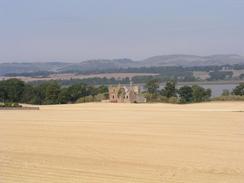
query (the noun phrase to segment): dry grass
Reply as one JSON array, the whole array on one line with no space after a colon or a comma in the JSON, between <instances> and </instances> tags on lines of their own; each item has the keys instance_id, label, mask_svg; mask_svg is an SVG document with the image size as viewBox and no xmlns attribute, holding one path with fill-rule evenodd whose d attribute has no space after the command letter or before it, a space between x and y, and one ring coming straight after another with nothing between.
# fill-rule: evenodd
<instances>
[{"instance_id":1,"label":"dry grass","mask_svg":"<svg viewBox=\"0 0 244 183\"><path fill-rule=\"evenodd\" d=\"M234 101L232 102L237 101L239 102L240 101L244 101L244 96L230 95L228 96L222 96L216 97L211 100L216 101Z\"/></svg>"},{"instance_id":2,"label":"dry grass","mask_svg":"<svg viewBox=\"0 0 244 183\"><path fill-rule=\"evenodd\" d=\"M244 183L244 113L236 113L232 111L244 111L244 102L218 102L201 104L185 105L157 104L85 104L41 107L41 111L0 111L0 183L100 183L121 182L140 183L226 183Z\"/></svg>"}]
</instances>

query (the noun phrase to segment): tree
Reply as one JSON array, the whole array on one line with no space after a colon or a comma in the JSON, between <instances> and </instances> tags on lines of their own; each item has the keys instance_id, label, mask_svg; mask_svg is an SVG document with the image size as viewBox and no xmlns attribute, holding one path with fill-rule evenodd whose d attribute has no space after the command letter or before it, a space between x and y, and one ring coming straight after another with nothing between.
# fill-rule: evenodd
<instances>
[{"instance_id":1,"label":"tree","mask_svg":"<svg viewBox=\"0 0 244 183\"><path fill-rule=\"evenodd\" d=\"M57 104L61 103L63 104L68 103L72 103L76 102L81 97L88 99L90 98L86 96L92 96L93 98L98 95L100 96L96 97L100 100L102 98L108 98L108 87L104 86L96 87L87 85L79 82L79 83L66 88L65 87L61 88L57 81L39 82L34 83L36 84L27 84L21 80L15 79L0 81L0 103L5 102L17 102L15 103L21 102L25 103L42 105L43 104Z\"/></svg>"},{"instance_id":2,"label":"tree","mask_svg":"<svg viewBox=\"0 0 244 183\"><path fill-rule=\"evenodd\" d=\"M192 88L192 92L193 102L200 102L209 100L211 96L211 90L209 89L204 89L204 88L197 85L193 85Z\"/></svg>"},{"instance_id":3,"label":"tree","mask_svg":"<svg viewBox=\"0 0 244 183\"><path fill-rule=\"evenodd\" d=\"M3 87L6 95L5 102L7 101L8 102L20 102L22 98L25 86L25 83L24 82L17 79L8 79L10 80L3 81ZM3 91L2 93L4 93Z\"/></svg>"},{"instance_id":4,"label":"tree","mask_svg":"<svg viewBox=\"0 0 244 183\"><path fill-rule=\"evenodd\" d=\"M235 95L244 96L244 83L242 83L236 87L233 91L232 93Z\"/></svg>"},{"instance_id":5,"label":"tree","mask_svg":"<svg viewBox=\"0 0 244 183\"><path fill-rule=\"evenodd\" d=\"M41 84L35 87L34 88L34 97L32 99L32 103L37 104L58 104L59 102L58 98L59 94L61 91L61 89L58 83L54 81L50 81Z\"/></svg>"},{"instance_id":6,"label":"tree","mask_svg":"<svg viewBox=\"0 0 244 183\"><path fill-rule=\"evenodd\" d=\"M34 87L34 95L31 101L31 104L36 104L40 105L45 104L46 94L45 95L46 86L45 84L41 84L41 85Z\"/></svg>"},{"instance_id":7,"label":"tree","mask_svg":"<svg viewBox=\"0 0 244 183\"><path fill-rule=\"evenodd\" d=\"M97 89L93 86L87 86L86 91L86 96L89 96L90 95L94 97L97 93Z\"/></svg>"},{"instance_id":8,"label":"tree","mask_svg":"<svg viewBox=\"0 0 244 183\"><path fill-rule=\"evenodd\" d=\"M178 93L180 97L180 102L183 103L191 103L193 99L193 92L192 87L188 86L185 86L181 87L178 91Z\"/></svg>"},{"instance_id":9,"label":"tree","mask_svg":"<svg viewBox=\"0 0 244 183\"><path fill-rule=\"evenodd\" d=\"M148 81L145 86L146 89L148 93L155 95L158 93L159 85L160 83L158 79L155 79Z\"/></svg>"},{"instance_id":10,"label":"tree","mask_svg":"<svg viewBox=\"0 0 244 183\"><path fill-rule=\"evenodd\" d=\"M70 99L68 91L68 88L63 88L60 92L58 98L58 103L63 104L67 103L67 101L68 103Z\"/></svg>"},{"instance_id":11,"label":"tree","mask_svg":"<svg viewBox=\"0 0 244 183\"><path fill-rule=\"evenodd\" d=\"M0 81L0 102L5 102L6 98L7 98L7 94L5 89L4 86L4 82L2 81Z\"/></svg>"},{"instance_id":12,"label":"tree","mask_svg":"<svg viewBox=\"0 0 244 183\"><path fill-rule=\"evenodd\" d=\"M168 98L172 97L176 97L177 95L176 82L173 80L169 81L166 83L166 84L165 88L161 90L162 97L163 96L164 96Z\"/></svg>"},{"instance_id":13,"label":"tree","mask_svg":"<svg viewBox=\"0 0 244 183\"><path fill-rule=\"evenodd\" d=\"M76 102L79 98L83 97L88 96L87 90L87 86L84 84L75 84L68 88L69 101L73 103L74 102Z\"/></svg>"},{"instance_id":14,"label":"tree","mask_svg":"<svg viewBox=\"0 0 244 183\"><path fill-rule=\"evenodd\" d=\"M103 85L101 86L99 86L96 90L97 94L102 94L105 93L103 94L108 93L108 87Z\"/></svg>"},{"instance_id":15,"label":"tree","mask_svg":"<svg viewBox=\"0 0 244 183\"><path fill-rule=\"evenodd\" d=\"M33 98L34 98L36 94L35 95L35 90L33 86L29 84L26 84L24 90L23 95L21 101L22 102L27 103L31 103L33 102Z\"/></svg>"},{"instance_id":16,"label":"tree","mask_svg":"<svg viewBox=\"0 0 244 183\"><path fill-rule=\"evenodd\" d=\"M45 93L46 97L45 100L46 104L56 104L60 102L58 102L58 98L60 91L60 87L57 82L50 82L48 83L47 84Z\"/></svg>"}]
</instances>

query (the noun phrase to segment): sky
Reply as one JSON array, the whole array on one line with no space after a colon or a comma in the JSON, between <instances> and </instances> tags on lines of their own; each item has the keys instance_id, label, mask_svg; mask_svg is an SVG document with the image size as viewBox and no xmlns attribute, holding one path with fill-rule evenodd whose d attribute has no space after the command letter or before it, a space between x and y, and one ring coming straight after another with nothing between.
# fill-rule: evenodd
<instances>
[{"instance_id":1,"label":"sky","mask_svg":"<svg viewBox=\"0 0 244 183\"><path fill-rule=\"evenodd\" d=\"M96 59L129 58L138 60L157 55L174 54L188 54L201 55L224 54L237 54L244 55L244 0L0 0L0 62L49 62L53 61L72 62L77 62L89 59Z\"/></svg>"}]
</instances>

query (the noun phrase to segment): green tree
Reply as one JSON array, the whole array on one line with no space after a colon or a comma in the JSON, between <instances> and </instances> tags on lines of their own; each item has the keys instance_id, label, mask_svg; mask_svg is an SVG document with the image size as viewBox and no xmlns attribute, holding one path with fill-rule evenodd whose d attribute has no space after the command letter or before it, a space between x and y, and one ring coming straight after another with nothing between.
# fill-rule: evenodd
<instances>
[{"instance_id":1,"label":"green tree","mask_svg":"<svg viewBox=\"0 0 244 183\"><path fill-rule=\"evenodd\" d=\"M68 88L63 88L60 92L58 96L58 103L63 104L69 103L70 101L70 96L68 92Z\"/></svg>"},{"instance_id":2,"label":"green tree","mask_svg":"<svg viewBox=\"0 0 244 183\"><path fill-rule=\"evenodd\" d=\"M87 85L83 84L75 84L68 88L69 101L73 103L77 101L79 98L83 97L88 96L87 87Z\"/></svg>"},{"instance_id":3,"label":"green tree","mask_svg":"<svg viewBox=\"0 0 244 183\"><path fill-rule=\"evenodd\" d=\"M211 90L209 89L204 89L204 88L197 85L193 85L192 88L192 92L193 102L200 102L209 100L211 96Z\"/></svg>"},{"instance_id":4,"label":"green tree","mask_svg":"<svg viewBox=\"0 0 244 183\"><path fill-rule=\"evenodd\" d=\"M33 98L34 98L36 94L35 95L35 90L33 86L29 84L26 84L24 90L23 95L21 101L21 102L26 103L33 103Z\"/></svg>"},{"instance_id":5,"label":"green tree","mask_svg":"<svg viewBox=\"0 0 244 183\"><path fill-rule=\"evenodd\" d=\"M97 89L93 86L87 86L86 91L86 95L89 96L90 95L94 97L96 94L97 96Z\"/></svg>"},{"instance_id":6,"label":"green tree","mask_svg":"<svg viewBox=\"0 0 244 183\"><path fill-rule=\"evenodd\" d=\"M233 91L232 93L235 95L244 96L244 83L242 83L236 87Z\"/></svg>"},{"instance_id":7,"label":"green tree","mask_svg":"<svg viewBox=\"0 0 244 183\"><path fill-rule=\"evenodd\" d=\"M192 87L188 86L185 86L181 87L178 91L178 93L180 98L180 102L183 103L191 103L193 99L193 92Z\"/></svg>"},{"instance_id":8,"label":"green tree","mask_svg":"<svg viewBox=\"0 0 244 183\"><path fill-rule=\"evenodd\" d=\"M58 98L59 94L61 90L60 87L57 82L51 82L47 83L45 94L46 98L45 99L45 103L48 104L57 104L59 103Z\"/></svg>"},{"instance_id":9,"label":"green tree","mask_svg":"<svg viewBox=\"0 0 244 183\"><path fill-rule=\"evenodd\" d=\"M4 82L2 81L0 81L0 102L5 102L5 101L7 98L7 94L4 86Z\"/></svg>"},{"instance_id":10,"label":"green tree","mask_svg":"<svg viewBox=\"0 0 244 183\"><path fill-rule=\"evenodd\" d=\"M36 104L40 105L45 104L46 95L45 94L46 86L45 84L41 84L41 85L34 87L34 96L31 101L32 104Z\"/></svg>"},{"instance_id":11,"label":"green tree","mask_svg":"<svg viewBox=\"0 0 244 183\"><path fill-rule=\"evenodd\" d=\"M4 81L4 82L3 86L6 93L6 100L4 101L11 102L20 102L22 98L25 87L25 83L24 82L17 79L11 79Z\"/></svg>"},{"instance_id":12,"label":"green tree","mask_svg":"<svg viewBox=\"0 0 244 183\"><path fill-rule=\"evenodd\" d=\"M176 82L173 80L167 82L165 87L161 91L162 96L164 96L168 98L172 97L176 97L177 95Z\"/></svg>"},{"instance_id":13,"label":"green tree","mask_svg":"<svg viewBox=\"0 0 244 183\"><path fill-rule=\"evenodd\" d=\"M103 94L108 93L108 87L103 85L99 86L96 90L97 94Z\"/></svg>"},{"instance_id":14,"label":"green tree","mask_svg":"<svg viewBox=\"0 0 244 183\"><path fill-rule=\"evenodd\" d=\"M145 86L146 89L148 93L155 95L158 93L159 86L160 82L158 79L155 79L148 81Z\"/></svg>"}]
</instances>

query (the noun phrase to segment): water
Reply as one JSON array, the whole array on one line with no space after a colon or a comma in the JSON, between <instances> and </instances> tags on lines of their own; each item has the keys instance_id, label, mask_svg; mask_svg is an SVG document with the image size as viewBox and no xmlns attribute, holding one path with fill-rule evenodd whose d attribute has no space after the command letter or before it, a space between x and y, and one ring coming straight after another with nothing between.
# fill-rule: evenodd
<instances>
[{"instance_id":1,"label":"water","mask_svg":"<svg viewBox=\"0 0 244 183\"><path fill-rule=\"evenodd\" d=\"M179 88L183 86L192 86L194 84L198 85L206 89L211 89L212 93L212 97L217 97L222 95L224 89L225 90L229 90L231 93L232 91L235 87L239 85L240 84L232 83L218 83L220 84L216 83L188 83L190 84L186 83L179 83L178 85L177 83L177 88ZM165 84L161 84L160 87L160 89L164 88ZM143 84L139 85L141 86L142 91L144 91ZM127 85L125 86L130 86L128 85Z\"/></svg>"},{"instance_id":2,"label":"water","mask_svg":"<svg viewBox=\"0 0 244 183\"><path fill-rule=\"evenodd\" d=\"M212 93L212 97L217 97L222 95L224 89L225 90L229 90L230 92L239 84L218 84L214 83L216 84L196 84L206 89L211 89ZM186 85L191 86L191 84L179 84L178 83L177 88L179 88ZM164 86L165 85L161 85L160 88L163 88Z\"/></svg>"}]
</instances>

